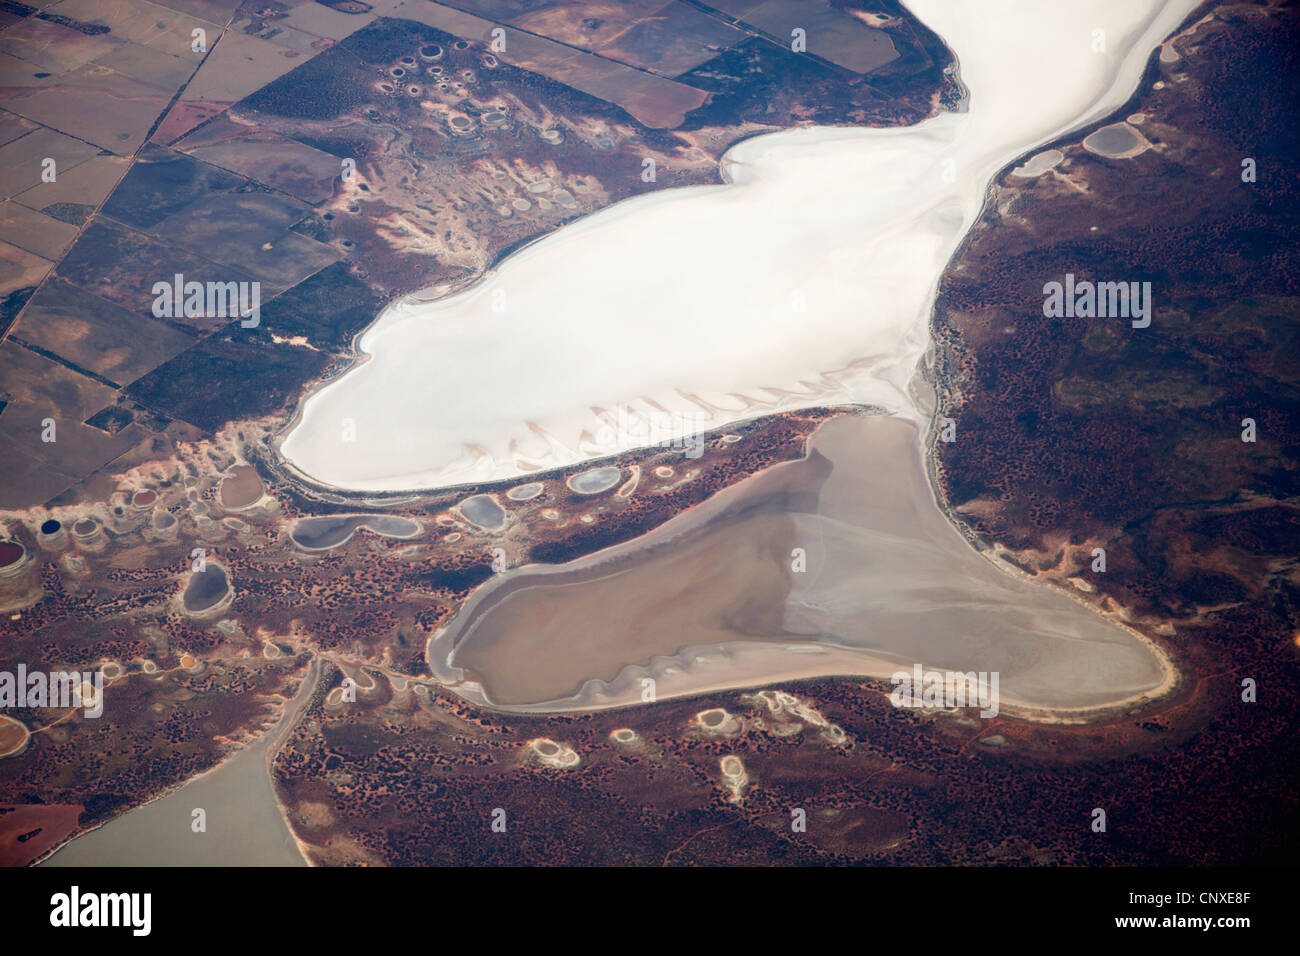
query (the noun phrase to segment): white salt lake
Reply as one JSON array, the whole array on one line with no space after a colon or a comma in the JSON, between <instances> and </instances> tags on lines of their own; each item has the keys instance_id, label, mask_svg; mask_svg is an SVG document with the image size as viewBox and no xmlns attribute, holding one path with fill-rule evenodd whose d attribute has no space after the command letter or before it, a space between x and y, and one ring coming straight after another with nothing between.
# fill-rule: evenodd
<instances>
[{"instance_id":1,"label":"white salt lake","mask_svg":"<svg viewBox=\"0 0 1300 956\"><path fill-rule=\"evenodd\" d=\"M371 491L412 490L509 478L607 456L645 443L638 421L680 422L677 432L693 432L782 410L831 403L868 403L925 428L933 408L920 371L929 341L928 322L940 273L979 214L990 180L1001 167L1071 130L1095 123L1120 106L1133 92L1150 54L1196 5L1195 0L1085 0L1061 4L1034 0L912 0L906 5L953 50L968 94L965 113L943 113L911 127L871 129L810 127L757 136L733 146L722 159L724 185L659 191L623 202L570 225L507 257L477 285L441 299L431 290L395 301L357 341L367 359L306 399L280 447L284 458L312 481L345 489Z\"/></svg>"},{"instance_id":2,"label":"white salt lake","mask_svg":"<svg viewBox=\"0 0 1300 956\"><path fill-rule=\"evenodd\" d=\"M723 161L724 185L664 191L625 202L570 225L512 255L476 286L445 298L419 294L394 303L358 341L369 359L309 397L280 449L292 465L317 482L354 490L406 490L521 477L542 469L577 465L645 444L646 422L663 443L665 417L689 433L788 409L826 404L873 405L896 429L861 456L837 429L839 480L854 483L812 511L780 507L737 526L717 519L716 510L791 471L776 466L634 542L551 569L521 568L493 579L430 641L428 658L436 676L473 700L510 709L558 711L618 706L634 698L639 679L654 675L660 697L830 674L885 676L910 661L960 670L999 670L1006 704L1037 719L1062 719L1159 695L1177 680L1171 663L1155 645L1069 597L1017 578L970 549L937 506L923 464L934 399L924 373L934 295L942 272L980 212L992 177L1067 133L1102 121L1130 98L1152 53L1195 6L1195 0L1091 0L1067 5L1011 0L915 0L907 5L953 49L967 94L964 112L941 114L909 128L804 128L755 137L730 148ZM777 572L795 547L825 571L807 580ZM903 525L859 513L873 497L895 501ZM713 522L688 544L679 529ZM356 441L341 442L348 421Z\"/></svg>"}]
</instances>

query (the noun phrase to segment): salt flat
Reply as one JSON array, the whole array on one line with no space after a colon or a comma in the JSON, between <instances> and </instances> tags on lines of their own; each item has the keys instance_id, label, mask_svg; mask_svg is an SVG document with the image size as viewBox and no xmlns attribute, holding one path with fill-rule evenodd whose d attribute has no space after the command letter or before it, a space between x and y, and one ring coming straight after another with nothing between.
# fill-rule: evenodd
<instances>
[{"instance_id":1,"label":"salt flat","mask_svg":"<svg viewBox=\"0 0 1300 956\"><path fill-rule=\"evenodd\" d=\"M308 398L280 446L288 462L319 483L355 490L406 490L512 477L608 455L649 443L638 422L655 420L658 440L784 409L834 402L866 402L923 425L932 409L915 376L928 344L928 321L940 272L978 214L992 174L1019 155L1117 109L1135 88L1149 54L1195 6L1195 0L1083 0L1066 4L1024 0L913 0L906 5L953 49L969 96L965 113L939 115L910 128L804 128L756 137L731 148L723 159L726 185L663 191L624 202L577 222L512 255L474 287L439 301L416 295L394 303L358 341L369 359Z\"/></svg>"}]
</instances>

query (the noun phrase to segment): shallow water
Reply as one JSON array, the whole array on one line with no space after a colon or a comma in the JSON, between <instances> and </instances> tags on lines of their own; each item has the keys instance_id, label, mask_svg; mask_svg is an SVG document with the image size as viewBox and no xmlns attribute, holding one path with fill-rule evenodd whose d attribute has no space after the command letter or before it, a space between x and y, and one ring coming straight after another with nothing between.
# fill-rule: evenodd
<instances>
[{"instance_id":1,"label":"shallow water","mask_svg":"<svg viewBox=\"0 0 1300 956\"><path fill-rule=\"evenodd\" d=\"M898 419L843 417L818 429L808 459L777 465L740 483L640 538L564 565L522 568L493 577L430 643L428 657L439 679L479 683L459 690L495 705L530 710L581 710L639 699L641 677L654 677L659 697L801 677L860 673L884 678L915 663L940 670L1000 672L1001 696L1009 705L1053 711L1104 706L1158 689L1170 674L1164 658L1150 645L1071 597L1009 573L973 549L935 506L928 490L916 428Z\"/></svg>"},{"instance_id":2,"label":"shallow water","mask_svg":"<svg viewBox=\"0 0 1300 956\"><path fill-rule=\"evenodd\" d=\"M214 562L207 562L203 570L193 574L183 593L183 604L186 610L192 613L198 613L212 608L228 593L230 586L228 575L224 567Z\"/></svg>"},{"instance_id":3,"label":"shallow water","mask_svg":"<svg viewBox=\"0 0 1300 956\"><path fill-rule=\"evenodd\" d=\"M330 550L348 542L359 528L364 528L380 535L406 539L418 535L421 526L415 521L398 516L386 515L347 515L310 517L299 520L290 532L290 537L295 545L308 550Z\"/></svg>"},{"instance_id":4,"label":"shallow water","mask_svg":"<svg viewBox=\"0 0 1300 956\"><path fill-rule=\"evenodd\" d=\"M496 531L505 526L506 514L499 504L489 495L475 495L460 502L459 509L462 516L471 523L484 530L491 531Z\"/></svg>"},{"instance_id":5,"label":"shallow water","mask_svg":"<svg viewBox=\"0 0 1300 956\"><path fill-rule=\"evenodd\" d=\"M610 466L591 470L574 475L568 480L567 484L570 489L580 494L589 495L597 494L612 489L620 482L622 475L621 469Z\"/></svg>"},{"instance_id":6,"label":"shallow water","mask_svg":"<svg viewBox=\"0 0 1300 956\"><path fill-rule=\"evenodd\" d=\"M291 703L284 718L262 738L221 765L155 801L131 811L77 838L56 852L42 865L55 867L74 866L301 866L307 865L283 819L272 783L268 761L308 699L317 674L314 663L297 698ZM193 809L206 811L206 833L192 832Z\"/></svg>"},{"instance_id":7,"label":"shallow water","mask_svg":"<svg viewBox=\"0 0 1300 956\"><path fill-rule=\"evenodd\" d=\"M1084 139L1082 145L1090 151L1103 156L1120 156L1136 148L1141 142L1136 132L1125 123L1117 123L1098 129Z\"/></svg>"},{"instance_id":8,"label":"shallow water","mask_svg":"<svg viewBox=\"0 0 1300 956\"><path fill-rule=\"evenodd\" d=\"M537 482L533 482L511 488L507 493L507 497L512 500L517 501L523 501L530 500L541 494L544 489L544 485Z\"/></svg>"}]
</instances>

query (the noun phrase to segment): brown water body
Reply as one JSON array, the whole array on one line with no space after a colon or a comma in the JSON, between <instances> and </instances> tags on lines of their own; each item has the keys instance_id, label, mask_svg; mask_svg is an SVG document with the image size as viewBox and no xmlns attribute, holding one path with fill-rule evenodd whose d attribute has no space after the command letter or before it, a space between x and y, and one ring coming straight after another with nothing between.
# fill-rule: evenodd
<instances>
[{"instance_id":1,"label":"brown water body","mask_svg":"<svg viewBox=\"0 0 1300 956\"><path fill-rule=\"evenodd\" d=\"M973 548L937 507L931 492L915 427L894 418L846 416L829 421L812 437L807 458L774 466L722 492L642 537L561 566L527 566L498 575L472 596L458 616L430 640L429 655L436 676L469 698L505 709L553 712L616 706L641 700L642 678L654 678L657 698L835 674L887 677L918 663L931 670L999 672L1002 708L1043 719L1062 719L1167 691L1175 678L1171 664L1153 643L1061 592L1009 571Z\"/></svg>"},{"instance_id":2,"label":"brown water body","mask_svg":"<svg viewBox=\"0 0 1300 956\"><path fill-rule=\"evenodd\" d=\"M265 488L255 469L246 465L237 465L230 468L221 482L219 489L219 502L225 510L241 510L247 508L262 498L265 493Z\"/></svg>"},{"instance_id":3,"label":"brown water body","mask_svg":"<svg viewBox=\"0 0 1300 956\"><path fill-rule=\"evenodd\" d=\"M283 817L272 781L269 763L309 698L319 670L313 662L296 698L288 706L280 722L255 742L215 768L154 801L130 811L81 836L59 849L42 865L58 867L67 866L303 866L307 865ZM191 829L194 808L206 811L206 832L196 833Z\"/></svg>"},{"instance_id":4,"label":"brown water body","mask_svg":"<svg viewBox=\"0 0 1300 956\"><path fill-rule=\"evenodd\" d=\"M16 755L24 750L30 736L26 726L15 718L0 714L0 757Z\"/></svg>"},{"instance_id":5,"label":"brown water body","mask_svg":"<svg viewBox=\"0 0 1300 956\"><path fill-rule=\"evenodd\" d=\"M20 545L7 541L0 541L0 567L6 567L17 563L25 554L24 550Z\"/></svg>"}]
</instances>

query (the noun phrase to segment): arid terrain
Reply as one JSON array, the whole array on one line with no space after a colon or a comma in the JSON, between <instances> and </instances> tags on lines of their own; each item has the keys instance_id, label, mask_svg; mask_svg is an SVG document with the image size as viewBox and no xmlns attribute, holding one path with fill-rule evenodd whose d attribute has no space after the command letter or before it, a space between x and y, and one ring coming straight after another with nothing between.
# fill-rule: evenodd
<instances>
[{"instance_id":1,"label":"arid terrain","mask_svg":"<svg viewBox=\"0 0 1300 956\"><path fill-rule=\"evenodd\" d=\"M52 13L14 2L0 9L0 449L0 672L25 666L103 673L103 716L63 707L7 707L0 722L0 864L24 865L214 768L278 728L270 778L299 851L309 864L848 864L1217 865L1294 862L1300 813L1300 611L1296 477L1300 448L1295 90L1300 13L1293 3L1205 3L1151 59L1136 93L1116 114L1035 150L998 174L981 215L940 282L926 379L939 401L926 453L938 504L970 546L962 560L1010 564L1016 586L1076 598L1071 611L1123 624L1173 664L1175 685L1082 719L891 704L889 681L857 671L689 689L582 713L506 713L440 675L428 644L497 573L591 560L804 458L819 426L870 417L876 409L824 405L707 431L696 448L657 446L521 479L419 493L352 494L303 480L275 451L306 397L359 361L354 340L394 298L420 289L463 290L513 250L593 212L647 191L718 182L725 149L755 134L805 125L901 127L960 105L964 91L943 43L894 0L817 5L804 54L788 38L808 12L792 2L399 2L63 0ZM581 661L528 663L529 638L562 642L564 628L528 630L535 608L499 634L513 671L477 650L457 660L499 703L536 704L683 645L698 616L651 618L636 587L565 608L569 623L615 607L642 629L591 644ZM719 633L770 623L795 584L762 549L799 545L799 526L783 512L668 575L678 596L736 554L747 619L713 603ZM1075 276L1152 282L1152 323L1044 316L1044 284ZM261 284L260 315L155 313L153 284L174 277ZM1095 807L1110 815L1107 833L1089 828Z\"/></svg>"}]
</instances>

